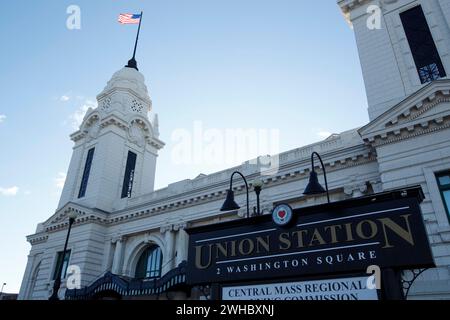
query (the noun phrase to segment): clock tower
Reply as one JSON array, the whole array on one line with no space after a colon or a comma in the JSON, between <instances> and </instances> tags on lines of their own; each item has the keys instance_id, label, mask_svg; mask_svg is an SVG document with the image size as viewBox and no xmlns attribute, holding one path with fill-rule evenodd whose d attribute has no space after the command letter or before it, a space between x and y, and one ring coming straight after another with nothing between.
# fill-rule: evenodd
<instances>
[{"instance_id":1,"label":"clock tower","mask_svg":"<svg viewBox=\"0 0 450 320\"><path fill-rule=\"evenodd\" d=\"M156 114L152 122L148 117L152 104L143 75L135 68L127 66L116 72L103 90L97 97L98 108L88 110L78 131L70 135L75 144L65 183L58 207L63 207L67 202L72 202L92 208L96 208L108 212L125 208L130 199L152 192L154 188L156 161L159 150L165 145L159 138L158 122Z\"/></svg>"}]
</instances>

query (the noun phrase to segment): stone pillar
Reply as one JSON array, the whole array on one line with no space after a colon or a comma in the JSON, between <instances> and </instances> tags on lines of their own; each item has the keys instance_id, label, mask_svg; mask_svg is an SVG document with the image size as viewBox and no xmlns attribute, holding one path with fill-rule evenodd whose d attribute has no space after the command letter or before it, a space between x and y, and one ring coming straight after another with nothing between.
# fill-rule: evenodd
<instances>
[{"instance_id":1,"label":"stone pillar","mask_svg":"<svg viewBox=\"0 0 450 320\"><path fill-rule=\"evenodd\" d=\"M33 269L35 266L35 255L28 255L28 259L25 272L24 274L24 278L21 285L20 291L18 296L18 300L25 300L30 297L30 293L32 281L33 273Z\"/></svg>"},{"instance_id":2,"label":"stone pillar","mask_svg":"<svg viewBox=\"0 0 450 320\"><path fill-rule=\"evenodd\" d=\"M109 244L108 242L108 247L106 251L106 255L105 256L106 258L103 263L103 270L107 271L111 271L112 269L115 251L115 243L114 239L110 239Z\"/></svg>"},{"instance_id":3,"label":"stone pillar","mask_svg":"<svg viewBox=\"0 0 450 320\"><path fill-rule=\"evenodd\" d=\"M186 223L182 223L174 226L174 230L177 231L176 244L176 252L175 267L177 267L183 260L187 260L188 254L188 235L185 230L187 226L187 224Z\"/></svg>"},{"instance_id":4,"label":"stone pillar","mask_svg":"<svg viewBox=\"0 0 450 320\"><path fill-rule=\"evenodd\" d=\"M162 274L163 275L172 269L173 269L174 251L174 237L173 226L171 225L167 225L169 226L164 226L160 228L160 232L163 237L164 237L165 249L163 253Z\"/></svg>"},{"instance_id":5,"label":"stone pillar","mask_svg":"<svg viewBox=\"0 0 450 320\"><path fill-rule=\"evenodd\" d=\"M125 244L126 239L123 237L119 237L115 239L112 241L116 243L116 247L114 253L113 263L111 272L114 274L121 275L123 267L123 259Z\"/></svg>"}]
</instances>

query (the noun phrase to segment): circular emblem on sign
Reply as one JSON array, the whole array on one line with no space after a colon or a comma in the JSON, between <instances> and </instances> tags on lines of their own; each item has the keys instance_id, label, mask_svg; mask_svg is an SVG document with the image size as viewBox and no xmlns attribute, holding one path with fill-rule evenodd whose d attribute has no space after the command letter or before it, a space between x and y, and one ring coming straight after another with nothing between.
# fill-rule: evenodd
<instances>
[{"instance_id":1,"label":"circular emblem on sign","mask_svg":"<svg viewBox=\"0 0 450 320\"><path fill-rule=\"evenodd\" d=\"M286 226L292 220L293 214L292 208L287 204L280 204L273 209L272 214L272 218L275 224L279 225L280 226Z\"/></svg>"}]
</instances>

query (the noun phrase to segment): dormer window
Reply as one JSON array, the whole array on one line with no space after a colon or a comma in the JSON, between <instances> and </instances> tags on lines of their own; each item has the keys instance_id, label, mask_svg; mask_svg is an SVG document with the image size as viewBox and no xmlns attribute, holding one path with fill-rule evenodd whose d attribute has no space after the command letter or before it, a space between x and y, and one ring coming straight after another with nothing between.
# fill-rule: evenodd
<instances>
[{"instance_id":1,"label":"dormer window","mask_svg":"<svg viewBox=\"0 0 450 320\"><path fill-rule=\"evenodd\" d=\"M415 62L420 79L422 84L430 82L446 76L446 74L440 57L425 16L421 6L417 6L400 14L400 16L406 36L408 40L412 55Z\"/></svg>"}]
</instances>

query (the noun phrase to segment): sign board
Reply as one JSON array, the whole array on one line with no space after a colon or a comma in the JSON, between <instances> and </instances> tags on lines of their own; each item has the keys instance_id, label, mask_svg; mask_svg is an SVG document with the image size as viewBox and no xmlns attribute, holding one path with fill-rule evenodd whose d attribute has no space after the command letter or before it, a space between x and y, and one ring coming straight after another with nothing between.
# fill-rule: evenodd
<instances>
[{"instance_id":1,"label":"sign board","mask_svg":"<svg viewBox=\"0 0 450 320\"><path fill-rule=\"evenodd\" d=\"M364 272L370 265L400 269L432 267L434 265L419 205L421 190L417 188L408 191L387 193L370 197L349 200L318 206L294 210L292 220L288 226L282 227L275 224L269 215L188 229L189 241L187 280L189 284L197 284L220 283L312 275L330 275L338 273Z\"/></svg>"},{"instance_id":2,"label":"sign board","mask_svg":"<svg viewBox=\"0 0 450 320\"><path fill-rule=\"evenodd\" d=\"M278 283L224 287L222 289L222 300L378 300L377 289L368 289L367 284L369 277L353 277L351 278L345 278L313 281L293 282Z\"/></svg>"}]
</instances>

